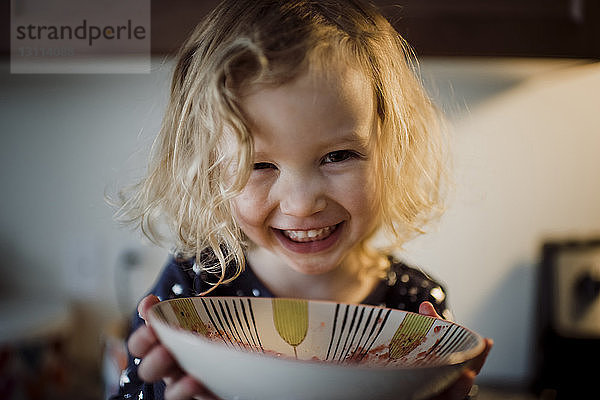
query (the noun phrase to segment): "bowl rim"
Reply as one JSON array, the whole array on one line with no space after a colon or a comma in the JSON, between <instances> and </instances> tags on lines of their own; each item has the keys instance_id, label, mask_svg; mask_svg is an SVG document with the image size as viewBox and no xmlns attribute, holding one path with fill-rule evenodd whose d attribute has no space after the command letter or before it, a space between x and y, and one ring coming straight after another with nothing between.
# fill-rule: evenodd
<instances>
[{"instance_id":1,"label":"bowl rim","mask_svg":"<svg viewBox=\"0 0 600 400\"><path fill-rule=\"evenodd\" d=\"M477 332L453 321L429 316L409 311L369 304L340 302L331 300L318 300L289 297L264 297L242 296L189 296L163 300L151 307L148 313L148 321L149 325L159 324L180 334L181 338L191 343L198 340L210 346L222 349L234 350L237 354L244 354L248 356L277 360L294 363L302 363L312 365L319 365L340 368L375 370L413 370L446 367L450 367L470 362L485 350L484 338ZM323 360L303 359L296 359L288 357L279 357L271 353L257 352L248 352L227 346L223 343L172 325L164 321L156 315L156 310L164 304L189 299L199 299L201 298L217 300L238 299L249 299L261 301L266 301L274 299L293 300L304 300L312 303L348 305L353 306L363 306L369 308L389 310L409 314L418 315L432 319L439 319L449 324L463 329L476 338L476 344L471 348L466 350L454 352L450 362L438 363L433 362L425 365L389 365L385 366L347 363L336 363Z\"/></svg>"}]
</instances>

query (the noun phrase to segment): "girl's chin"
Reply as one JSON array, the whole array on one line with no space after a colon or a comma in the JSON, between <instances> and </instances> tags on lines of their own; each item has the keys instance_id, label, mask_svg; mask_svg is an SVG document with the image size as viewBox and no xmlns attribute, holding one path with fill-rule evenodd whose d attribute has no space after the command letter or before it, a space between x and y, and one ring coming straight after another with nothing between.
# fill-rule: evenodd
<instances>
[{"instance_id":1,"label":"girl's chin","mask_svg":"<svg viewBox=\"0 0 600 400\"><path fill-rule=\"evenodd\" d=\"M305 275L315 276L322 275L329 273L333 271L338 267L339 263L329 263L325 262L317 263L305 263L307 264L300 263L296 260L288 260L288 264L291 269L300 274Z\"/></svg>"}]
</instances>

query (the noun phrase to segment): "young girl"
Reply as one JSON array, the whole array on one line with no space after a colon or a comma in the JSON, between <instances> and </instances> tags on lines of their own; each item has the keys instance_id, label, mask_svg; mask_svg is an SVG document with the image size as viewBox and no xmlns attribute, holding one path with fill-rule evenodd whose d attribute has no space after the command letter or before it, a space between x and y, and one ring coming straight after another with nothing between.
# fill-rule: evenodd
<instances>
[{"instance_id":1,"label":"young girl","mask_svg":"<svg viewBox=\"0 0 600 400\"><path fill-rule=\"evenodd\" d=\"M162 299L197 295L280 296L382 305L447 318L444 288L423 273L403 264L386 251L378 250L371 243L377 232L387 232L396 250L440 212L443 166L437 113L411 69L410 52L401 37L373 7L356 0L291 1L263 0L226 0L202 22L181 49L173 77L170 101L148 175L137 187L123 208L150 238L159 240L162 222L170 228L177 249L149 296L142 300L128 344L131 355L128 369L122 373L120 394L114 399L166 399L214 398L201 384L185 374L142 319L150 306ZM443 397L460 399L465 397L489 349L490 343L473 371L468 371Z\"/></svg>"}]
</instances>

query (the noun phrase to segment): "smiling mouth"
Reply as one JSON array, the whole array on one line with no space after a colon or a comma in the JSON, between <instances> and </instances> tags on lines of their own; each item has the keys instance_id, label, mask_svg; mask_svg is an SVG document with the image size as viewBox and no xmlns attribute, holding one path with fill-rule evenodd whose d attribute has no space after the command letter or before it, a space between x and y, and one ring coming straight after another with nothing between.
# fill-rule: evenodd
<instances>
[{"instance_id":1,"label":"smiling mouth","mask_svg":"<svg viewBox=\"0 0 600 400\"><path fill-rule=\"evenodd\" d=\"M302 243L320 241L328 238L337 228L339 224L330 226L318 229L308 230L280 230L284 236L290 240L295 242Z\"/></svg>"}]
</instances>

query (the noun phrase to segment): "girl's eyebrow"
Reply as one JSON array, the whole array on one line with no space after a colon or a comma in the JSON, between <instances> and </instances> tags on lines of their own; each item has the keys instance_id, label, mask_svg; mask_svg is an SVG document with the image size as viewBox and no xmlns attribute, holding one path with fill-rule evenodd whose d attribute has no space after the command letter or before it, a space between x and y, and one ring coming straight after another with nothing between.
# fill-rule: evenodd
<instances>
[{"instance_id":1,"label":"girl's eyebrow","mask_svg":"<svg viewBox=\"0 0 600 400\"><path fill-rule=\"evenodd\" d=\"M368 139L360 135L355 132L350 132L342 136L333 138L329 140L323 142L323 146L327 147L332 146L346 145L352 147L356 146L362 148L366 149L368 146Z\"/></svg>"},{"instance_id":2,"label":"girl's eyebrow","mask_svg":"<svg viewBox=\"0 0 600 400\"><path fill-rule=\"evenodd\" d=\"M368 138L364 138L353 131L342 135L329 138L324 136L323 140L318 141L316 145L320 148L331 149L336 149L340 150L344 147L356 148L358 150L365 151L369 148L368 143ZM258 159L263 158L268 158L270 152L266 151L254 151L254 158Z\"/></svg>"}]
</instances>

